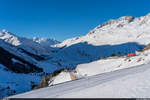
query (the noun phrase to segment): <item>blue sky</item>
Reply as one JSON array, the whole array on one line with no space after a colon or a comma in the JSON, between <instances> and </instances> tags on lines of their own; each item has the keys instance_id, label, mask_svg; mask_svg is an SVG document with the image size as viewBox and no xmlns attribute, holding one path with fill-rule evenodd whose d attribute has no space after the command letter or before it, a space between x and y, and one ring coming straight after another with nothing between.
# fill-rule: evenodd
<instances>
[{"instance_id":1,"label":"blue sky","mask_svg":"<svg viewBox=\"0 0 150 100\"><path fill-rule=\"evenodd\" d=\"M130 15L138 17L139 16L143 16L150 12L150 0L0 0L0 30L5 29L19 36L28 37L32 37L36 36L37 37L54 38L60 41L62 41L68 38L84 35L85 34L92 29L110 19L115 19L122 16L126 16Z\"/></svg>"}]
</instances>

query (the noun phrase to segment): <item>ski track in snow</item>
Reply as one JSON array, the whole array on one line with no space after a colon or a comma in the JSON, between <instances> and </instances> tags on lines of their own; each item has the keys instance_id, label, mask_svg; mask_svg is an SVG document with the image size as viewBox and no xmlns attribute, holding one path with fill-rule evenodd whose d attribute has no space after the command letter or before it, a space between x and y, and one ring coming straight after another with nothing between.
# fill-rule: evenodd
<instances>
[{"instance_id":1,"label":"ski track in snow","mask_svg":"<svg viewBox=\"0 0 150 100\"><path fill-rule=\"evenodd\" d=\"M32 91L26 93L13 96L9 97L10 98L56 98L60 96L60 97L62 96L63 98L63 95L67 95L67 96L64 97L68 97L69 95L66 94L73 93L75 96L74 92L75 93L82 90L97 86L98 85L102 85L100 84L106 83L113 80L129 75L133 75L137 73L142 73L150 68L149 65L150 64L143 65L145 64L141 65L129 68L117 70L117 71L110 72L101 74L88 77L78 80L74 81L72 81L64 83L49 87L36 90Z\"/></svg>"}]
</instances>

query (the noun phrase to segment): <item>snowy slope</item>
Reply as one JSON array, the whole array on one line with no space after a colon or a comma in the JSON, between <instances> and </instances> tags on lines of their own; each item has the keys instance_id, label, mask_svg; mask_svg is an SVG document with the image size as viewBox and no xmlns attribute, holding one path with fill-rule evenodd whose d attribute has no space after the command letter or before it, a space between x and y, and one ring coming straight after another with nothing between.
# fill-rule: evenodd
<instances>
[{"instance_id":1,"label":"snowy slope","mask_svg":"<svg viewBox=\"0 0 150 100\"><path fill-rule=\"evenodd\" d=\"M37 67L40 68L44 69L43 70L42 72L36 72L32 71L29 73L25 73L27 72L25 68L23 72L16 73L14 70L12 71L5 66L1 64L0 65L0 98L5 97L16 94L26 92L24 91L28 91L32 90L32 86L35 85L36 85L40 84L42 77L43 76L52 72L58 68L58 66L55 66L49 63L40 62ZM18 60L14 59L12 59L14 63L23 63ZM21 70L19 66L16 66L17 70Z\"/></svg>"},{"instance_id":2,"label":"snowy slope","mask_svg":"<svg viewBox=\"0 0 150 100\"><path fill-rule=\"evenodd\" d=\"M71 72L63 72L63 70L60 74L54 77L50 80L49 81L49 86L50 86L62 83L72 81L71 75L72 76L73 76L75 80L78 79L80 79L84 77L83 75L78 72L77 73Z\"/></svg>"},{"instance_id":3,"label":"snowy slope","mask_svg":"<svg viewBox=\"0 0 150 100\"><path fill-rule=\"evenodd\" d=\"M103 80L102 84L99 84L98 83L98 81L93 82L93 84L98 84L98 85L94 85L92 88L92 82L89 81L89 85L87 86L91 88L87 88L81 90L70 93L70 92L63 95L57 96L63 98L65 97L70 98L82 97L85 98L85 97L88 98L92 97L95 98L101 97L99 98L149 98L150 96L150 88L149 81L150 83L150 78L146 76L149 76L149 70L150 72L149 65L142 65L141 68L138 67L133 70L126 70L126 69L119 72L120 74L116 77L110 77ZM111 74L112 76L118 74L116 71L115 73ZM117 92L116 90L117 88ZM117 78L118 77L120 78Z\"/></svg>"},{"instance_id":4,"label":"snowy slope","mask_svg":"<svg viewBox=\"0 0 150 100\"><path fill-rule=\"evenodd\" d=\"M98 26L92 30L87 34L83 36L65 40L61 43L54 45L53 46L57 48L60 48L58 52L51 55L50 55L52 59L53 62L58 62L59 60L59 65L63 66L75 68L78 64L82 64L87 63L93 61L95 61L101 57L108 57L112 55L113 53L117 55L120 51L122 55L126 55L130 52L135 52L136 50L140 50L144 48L146 45L150 43L149 38L150 40L150 14L145 15L147 16L141 16L143 17L136 18L132 16L124 16L119 18L115 20L110 20L107 22L103 24Z\"/></svg>"},{"instance_id":5,"label":"snowy slope","mask_svg":"<svg viewBox=\"0 0 150 100\"><path fill-rule=\"evenodd\" d=\"M49 46L53 44L60 43L55 40L49 39L45 39L35 40L22 37L19 37L10 32L6 31L8 30L3 30L1 31L0 32L0 39L5 41L5 42L10 44L11 45L15 46L19 48L21 48L27 51L37 55L47 55L51 53L51 49L53 49Z\"/></svg>"},{"instance_id":6,"label":"snowy slope","mask_svg":"<svg viewBox=\"0 0 150 100\"><path fill-rule=\"evenodd\" d=\"M41 79L40 75L37 74L39 73L28 74L16 73L9 71L6 70L6 67L0 64L0 78L1 76L0 81L0 98L3 97L15 94L22 93L22 92L31 90L32 85L32 81L35 84L39 84Z\"/></svg>"},{"instance_id":7,"label":"snowy slope","mask_svg":"<svg viewBox=\"0 0 150 100\"><path fill-rule=\"evenodd\" d=\"M21 44L18 38L18 37L11 33L6 30L2 30L0 33L0 39L5 41L6 42L15 46L17 46Z\"/></svg>"},{"instance_id":8,"label":"snowy slope","mask_svg":"<svg viewBox=\"0 0 150 100\"><path fill-rule=\"evenodd\" d=\"M150 23L150 13L145 16L144 16L137 18L136 18L132 16L125 16L121 17L118 19L114 20L112 19L107 22L103 24L98 26L92 30L87 34L84 36L74 38L63 41L62 43L57 45L59 47L61 47L65 45L68 46L82 42L88 42L89 44L96 45L102 45L111 44L109 45L117 44L121 44L123 43L135 41L139 43L145 44L149 43L148 38L150 38L150 27L149 29ZM142 40L142 39L146 39L147 40Z\"/></svg>"},{"instance_id":9,"label":"snowy slope","mask_svg":"<svg viewBox=\"0 0 150 100\"><path fill-rule=\"evenodd\" d=\"M77 72L81 74L83 76L90 76L98 74L112 71L126 68L135 66L143 64L148 64L146 63L150 62L150 51L145 51L147 52L143 52L136 55L138 56L130 57L125 57L127 56L119 57L112 57L105 59L98 60L90 63L80 64L76 67Z\"/></svg>"},{"instance_id":10,"label":"snowy slope","mask_svg":"<svg viewBox=\"0 0 150 100\"><path fill-rule=\"evenodd\" d=\"M140 52L136 52L136 56L132 57L128 57L124 56L120 57L114 56L116 57L110 57L105 59L101 59L91 62L77 65L76 69L75 67L76 73L73 71L72 72L77 79L83 78L84 77L91 76L107 72L109 72L122 69L131 67L139 65L146 64L149 62L150 62L150 50L146 50L148 51ZM50 82L53 81L50 85L54 85L60 83L68 81L71 81L72 80L69 73L71 72L62 72L51 80L50 81ZM69 78L66 78L67 77Z\"/></svg>"},{"instance_id":11,"label":"snowy slope","mask_svg":"<svg viewBox=\"0 0 150 100\"><path fill-rule=\"evenodd\" d=\"M66 98L70 97L79 98L86 97L93 98L101 98L105 97L109 98L119 98L117 97L124 98L135 98L139 97L139 98L143 97L145 98L150 97L150 84L149 86L150 78L146 76L148 76L150 75L149 71L150 71L149 63L145 65L143 65L137 66L120 70L115 71L97 75L89 77L74 81L68 82L61 84L53 86L32 91L26 93L13 96L9 97L10 98L57 98L61 97ZM117 92L116 90L117 88Z\"/></svg>"},{"instance_id":12,"label":"snowy slope","mask_svg":"<svg viewBox=\"0 0 150 100\"><path fill-rule=\"evenodd\" d=\"M21 93L27 91L32 90L32 85L36 85L40 83L42 76L46 75L51 73L59 67L52 64L48 61L44 60L45 61L38 61L31 56L30 56L23 52L15 46L11 45L6 42L5 42L2 40L0 40L0 98L3 97L9 96L15 94Z\"/></svg>"},{"instance_id":13,"label":"snowy slope","mask_svg":"<svg viewBox=\"0 0 150 100\"><path fill-rule=\"evenodd\" d=\"M5 30L1 30L3 31L0 31L0 47L2 48L9 53L23 59L24 60L30 63L38 66L44 68L45 71L51 68L48 68L48 66L52 66L52 64L50 62L50 61L45 60L47 56L51 54L51 49L50 45L49 47L44 47L39 43L36 42L31 39L24 38L20 37L17 36L12 33ZM55 44L56 42L55 43L56 39L54 42L53 41L52 39L51 42L52 42ZM46 39L45 42L47 41ZM50 40L48 41L50 42ZM49 72L51 72L50 70Z\"/></svg>"},{"instance_id":14,"label":"snowy slope","mask_svg":"<svg viewBox=\"0 0 150 100\"><path fill-rule=\"evenodd\" d=\"M35 85L39 84L43 75L49 74L53 72L54 70L58 69L58 66L53 65L50 61L45 60L46 56L51 54L51 47L44 47L39 44L40 43L35 42L31 39L30 39L19 37L5 30L1 30L3 31L0 31L0 98L15 94L22 93L22 92L31 90L33 84Z\"/></svg>"},{"instance_id":15,"label":"snowy slope","mask_svg":"<svg viewBox=\"0 0 150 100\"><path fill-rule=\"evenodd\" d=\"M143 64L150 62L150 55L149 51L143 52L138 54L137 56L130 58L124 56L130 52L135 52L135 51L143 49L149 42L150 44L149 38L150 40L150 14L145 15L147 16L143 16L139 18L135 18L132 16L125 16L120 18L116 20L111 20L101 25L90 31L87 35L80 37L75 38L66 40L63 42L59 44L53 45L56 47L61 49L56 53L51 55L52 59L52 63L56 63L60 66L72 69L76 68L78 74L83 77L95 75L102 73L108 72L121 69L130 67ZM57 76L53 80L53 84L55 84L71 80L71 78L66 79L65 77L69 77L69 74L63 73L63 72ZM119 51L123 57L109 57L114 53L116 56ZM110 58L103 60L98 59L105 56Z\"/></svg>"}]
</instances>

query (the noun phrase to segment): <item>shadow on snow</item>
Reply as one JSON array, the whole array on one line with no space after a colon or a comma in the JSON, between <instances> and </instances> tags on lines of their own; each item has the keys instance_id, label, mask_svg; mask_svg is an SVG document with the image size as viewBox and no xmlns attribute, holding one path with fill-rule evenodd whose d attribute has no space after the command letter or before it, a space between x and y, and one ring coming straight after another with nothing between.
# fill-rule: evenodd
<instances>
[{"instance_id":1,"label":"shadow on snow","mask_svg":"<svg viewBox=\"0 0 150 100\"><path fill-rule=\"evenodd\" d=\"M121 44L113 45L104 45L96 46L89 44L86 42L82 42L80 43L74 44L70 46L67 47L65 46L59 49L57 53L52 54L51 57L50 56L52 62L62 67L63 68L67 68L71 69L75 68L78 64L82 64L87 63L98 60L101 57L109 57L113 54L118 55L118 52L121 52L121 56L124 56L129 53L133 53L138 50L140 50L146 47L145 45L139 44L135 42L129 42Z\"/></svg>"}]
</instances>

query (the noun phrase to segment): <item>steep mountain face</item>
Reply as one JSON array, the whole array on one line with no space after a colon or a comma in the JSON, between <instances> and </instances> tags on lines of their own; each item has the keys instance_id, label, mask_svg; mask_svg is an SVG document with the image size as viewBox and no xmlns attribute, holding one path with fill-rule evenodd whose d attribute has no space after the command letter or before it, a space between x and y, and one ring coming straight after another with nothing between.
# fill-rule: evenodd
<instances>
[{"instance_id":1,"label":"steep mountain face","mask_svg":"<svg viewBox=\"0 0 150 100\"><path fill-rule=\"evenodd\" d=\"M41 67L36 65L37 62L33 57L26 54L22 52L16 47L5 42L6 41L0 40L0 78L0 97L3 97L11 95L18 93L25 92L23 91L31 90L31 86L32 86L30 82L32 81L31 76L39 80L36 81L35 79L33 82L38 84L38 82L40 79L40 73L42 76L43 71L43 67L42 69ZM34 75L30 75L31 73L36 74ZM21 88L22 86L22 90ZM36 75L38 76L35 76Z\"/></svg>"},{"instance_id":2,"label":"steep mountain face","mask_svg":"<svg viewBox=\"0 0 150 100\"><path fill-rule=\"evenodd\" d=\"M58 53L53 55L53 57L52 61L54 62L59 61L60 65L65 66L71 67L72 65L76 65L75 66L79 64L86 63L96 60L102 57L108 57L112 55L113 53L116 55L119 53L117 52L121 52L121 55L125 55L130 52L135 52L136 50L140 50L144 48L148 43L150 43L149 38L150 40L150 14L145 15L147 16L141 16L143 17L136 18L132 16L125 16L115 20L110 20L107 22L103 24L98 26L92 30L87 34L84 36L68 39L59 44L53 45L58 48L62 48ZM70 63L66 65L67 62L69 62Z\"/></svg>"},{"instance_id":3,"label":"steep mountain face","mask_svg":"<svg viewBox=\"0 0 150 100\"><path fill-rule=\"evenodd\" d=\"M2 64L7 67L5 68L8 70L10 70L17 73L23 73L38 72L42 72L43 70L43 69L36 66L34 64L27 61L22 58L19 57L11 53L10 53L6 50L1 47L0 48L0 53L1 51L0 56L0 64Z\"/></svg>"}]
</instances>

